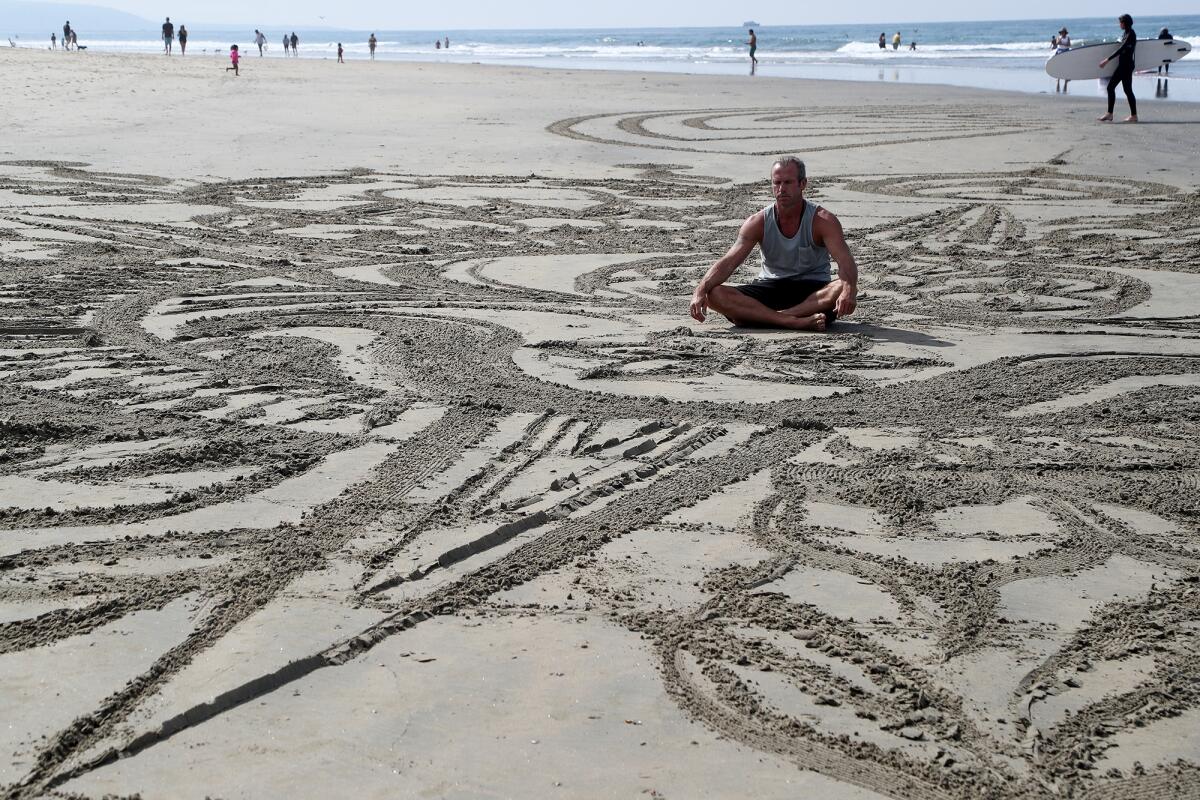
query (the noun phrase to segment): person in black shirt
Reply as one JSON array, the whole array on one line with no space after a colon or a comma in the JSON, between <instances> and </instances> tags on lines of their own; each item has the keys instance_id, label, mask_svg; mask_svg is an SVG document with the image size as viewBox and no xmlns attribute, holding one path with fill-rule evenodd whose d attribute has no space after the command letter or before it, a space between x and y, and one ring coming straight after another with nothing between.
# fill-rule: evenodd
<instances>
[{"instance_id":1,"label":"person in black shirt","mask_svg":"<svg viewBox=\"0 0 1200 800\"><path fill-rule=\"evenodd\" d=\"M1170 40L1174 38L1168 28L1164 27L1160 31L1157 38L1160 40ZM1161 74L1165 71L1169 76L1169 66L1170 62L1166 62L1158 66L1158 73Z\"/></svg>"},{"instance_id":2,"label":"person in black shirt","mask_svg":"<svg viewBox=\"0 0 1200 800\"><path fill-rule=\"evenodd\" d=\"M1123 121L1134 123L1138 122L1136 104L1132 86L1137 39L1131 16L1126 13L1117 18L1123 33L1118 50L1099 63L1103 69L1112 59L1117 58L1118 64L1115 73L1111 76L1107 87L1108 103L1108 112L1097 119L1100 121L1112 121L1115 102L1116 85L1120 81L1129 105L1130 115Z\"/></svg>"},{"instance_id":3,"label":"person in black shirt","mask_svg":"<svg viewBox=\"0 0 1200 800\"><path fill-rule=\"evenodd\" d=\"M164 44L164 53L170 55L172 50L172 46L174 39L174 26L168 16L162 27L162 37Z\"/></svg>"}]
</instances>

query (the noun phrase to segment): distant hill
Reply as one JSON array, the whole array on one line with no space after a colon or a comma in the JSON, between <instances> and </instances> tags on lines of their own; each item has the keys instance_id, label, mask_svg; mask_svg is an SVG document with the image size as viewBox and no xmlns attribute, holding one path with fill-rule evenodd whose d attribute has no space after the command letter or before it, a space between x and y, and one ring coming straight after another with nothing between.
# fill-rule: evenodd
<instances>
[{"instance_id":1,"label":"distant hill","mask_svg":"<svg viewBox=\"0 0 1200 800\"><path fill-rule=\"evenodd\" d=\"M96 6L63 3L23 2L19 0L0 0L0 37L11 35L31 36L44 34L47 38L51 32L60 31L64 21L71 20L72 26L83 34L90 35L100 31L125 31L154 30L157 26L146 19L120 11Z\"/></svg>"}]
</instances>

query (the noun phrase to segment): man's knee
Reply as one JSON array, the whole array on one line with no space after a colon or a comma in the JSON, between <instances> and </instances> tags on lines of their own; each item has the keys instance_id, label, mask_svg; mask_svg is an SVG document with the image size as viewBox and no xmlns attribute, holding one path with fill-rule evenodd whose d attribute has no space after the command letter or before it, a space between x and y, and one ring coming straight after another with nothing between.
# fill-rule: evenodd
<instances>
[{"instance_id":1,"label":"man's knee","mask_svg":"<svg viewBox=\"0 0 1200 800\"><path fill-rule=\"evenodd\" d=\"M831 307L843 289L844 283L838 279L834 279L816 292L815 297L819 304L823 305L827 304Z\"/></svg>"},{"instance_id":2,"label":"man's knee","mask_svg":"<svg viewBox=\"0 0 1200 800\"><path fill-rule=\"evenodd\" d=\"M709 293L709 307L723 315L732 325L741 325L742 323L734 312L734 303L737 297L745 296L735 288L727 286L718 286Z\"/></svg>"},{"instance_id":3,"label":"man's knee","mask_svg":"<svg viewBox=\"0 0 1200 800\"><path fill-rule=\"evenodd\" d=\"M722 285L713 289L709 294L709 306L721 312L723 307L727 307L731 299L733 294L741 294L738 290L732 287Z\"/></svg>"}]
</instances>

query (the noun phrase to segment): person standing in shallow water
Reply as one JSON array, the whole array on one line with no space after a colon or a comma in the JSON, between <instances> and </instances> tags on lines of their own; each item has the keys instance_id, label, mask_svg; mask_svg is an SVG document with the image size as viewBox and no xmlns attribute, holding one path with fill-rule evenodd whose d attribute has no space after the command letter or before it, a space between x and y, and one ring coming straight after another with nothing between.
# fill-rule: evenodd
<instances>
[{"instance_id":1,"label":"person standing in shallow water","mask_svg":"<svg viewBox=\"0 0 1200 800\"><path fill-rule=\"evenodd\" d=\"M702 323L711 307L737 326L785 328L823 332L836 317L850 315L856 307L858 270L837 217L802 196L807 186L805 163L794 156L781 156L771 167L771 185L775 203L745 219L730 250L712 265L694 291L689 314ZM757 245L763 253L760 276L750 284L738 286L723 285ZM838 279L832 279L830 256L838 263Z\"/></svg>"},{"instance_id":2,"label":"person standing in shallow water","mask_svg":"<svg viewBox=\"0 0 1200 800\"><path fill-rule=\"evenodd\" d=\"M1106 113L1098 118L1098 121L1112 121L1116 98L1115 94L1118 81L1122 86L1131 112L1124 121L1130 123L1138 122L1136 102L1132 86L1137 41L1132 18L1129 14L1123 14L1118 19L1118 23L1123 32L1118 49L1111 55L1100 62L1102 69L1114 58L1119 62L1116 71L1110 78L1107 88L1108 105Z\"/></svg>"},{"instance_id":3,"label":"person standing in shallow water","mask_svg":"<svg viewBox=\"0 0 1200 800\"><path fill-rule=\"evenodd\" d=\"M892 47L894 51L897 50L901 43L902 39L900 31L897 31L894 35L892 41Z\"/></svg>"},{"instance_id":4,"label":"person standing in shallow water","mask_svg":"<svg viewBox=\"0 0 1200 800\"><path fill-rule=\"evenodd\" d=\"M298 57L298 47L299 39L295 32L292 32L290 36L290 43L293 57Z\"/></svg>"},{"instance_id":5,"label":"person standing in shallow water","mask_svg":"<svg viewBox=\"0 0 1200 800\"><path fill-rule=\"evenodd\" d=\"M1160 31L1157 38L1160 40L1170 40L1174 38L1167 27L1163 27ZM1158 73L1161 74L1165 71L1169 77L1169 70L1170 62L1158 65Z\"/></svg>"},{"instance_id":6,"label":"person standing in shallow water","mask_svg":"<svg viewBox=\"0 0 1200 800\"><path fill-rule=\"evenodd\" d=\"M878 42L879 49L886 50L886 34L883 32L881 32Z\"/></svg>"},{"instance_id":7,"label":"person standing in shallow water","mask_svg":"<svg viewBox=\"0 0 1200 800\"><path fill-rule=\"evenodd\" d=\"M756 65L757 63L756 53L757 43L757 38L753 29L749 29L748 33L749 37L746 43L749 47L749 55L752 65Z\"/></svg>"}]
</instances>

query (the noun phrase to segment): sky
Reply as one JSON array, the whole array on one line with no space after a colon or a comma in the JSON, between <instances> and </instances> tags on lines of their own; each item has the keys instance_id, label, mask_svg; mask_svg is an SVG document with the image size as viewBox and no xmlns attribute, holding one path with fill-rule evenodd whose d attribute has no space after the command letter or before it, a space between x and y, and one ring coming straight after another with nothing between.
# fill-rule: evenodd
<instances>
[{"instance_id":1,"label":"sky","mask_svg":"<svg viewBox=\"0 0 1200 800\"><path fill-rule=\"evenodd\" d=\"M327 27L426 30L533 28L736 27L751 19L761 25L784 25L1052 18L1063 19L1117 15L1126 12L1148 16L1195 14L1199 6L1195 0L1162 0L1130 9L1128 0L1115 3L1104 0L1060 0L1049 7L1043 0L987 0L970 4L948 0L908 0L903 4L881 0L860 0L852 4L802 4L792 0L758 0L742 3L725 0L602 0L598 2L576 2L560 0L454 0L450 2L397 2L393 0L69 0L74 3L108 7L156 20L166 15L204 23L266 25L281 23L301 27Z\"/></svg>"}]
</instances>

